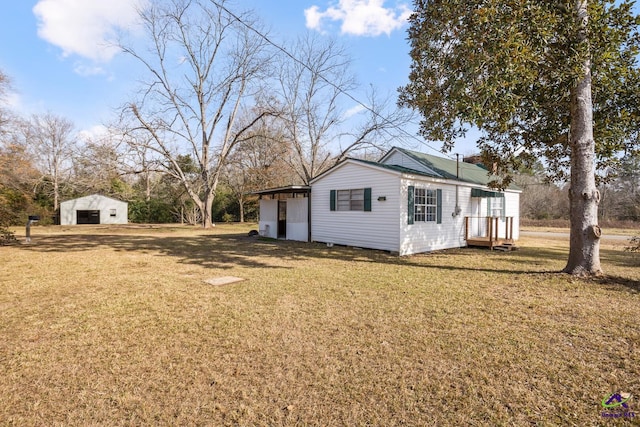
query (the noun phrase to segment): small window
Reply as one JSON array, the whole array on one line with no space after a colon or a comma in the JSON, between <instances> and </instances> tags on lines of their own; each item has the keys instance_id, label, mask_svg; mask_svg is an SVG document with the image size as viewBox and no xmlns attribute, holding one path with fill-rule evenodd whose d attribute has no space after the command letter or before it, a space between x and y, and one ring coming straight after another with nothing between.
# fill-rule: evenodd
<instances>
[{"instance_id":1,"label":"small window","mask_svg":"<svg viewBox=\"0 0 640 427\"><path fill-rule=\"evenodd\" d=\"M116 209L110 209L110 217L114 217L118 216L116 214Z\"/></svg>"},{"instance_id":2,"label":"small window","mask_svg":"<svg viewBox=\"0 0 640 427\"><path fill-rule=\"evenodd\" d=\"M363 211L365 207L365 189L353 189L351 190L337 190L337 211Z\"/></svg>"}]
</instances>

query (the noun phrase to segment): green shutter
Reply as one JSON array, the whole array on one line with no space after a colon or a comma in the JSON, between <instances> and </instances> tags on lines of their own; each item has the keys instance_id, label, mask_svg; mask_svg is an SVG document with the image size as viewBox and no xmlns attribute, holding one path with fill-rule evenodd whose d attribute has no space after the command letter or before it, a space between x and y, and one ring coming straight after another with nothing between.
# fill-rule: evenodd
<instances>
[{"instance_id":1,"label":"green shutter","mask_svg":"<svg viewBox=\"0 0 640 427\"><path fill-rule=\"evenodd\" d=\"M330 190L330 209L331 211L335 211L336 209L336 190Z\"/></svg>"},{"instance_id":2,"label":"green shutter","mask_svg":"<svg viewBox=\"0 0 640 427\"><path fill-rule=\"evenodd\" d=\"M413 224L414 222L414 186L408 186L408 224Z\"/></svg>"},{"instance_id":3,"label":"green shutter","mask_svg":"<svg viewBox=\"0 0 640 427\"><path fill-rule=\"evenodd\" d=\"M436 220L437 224L441 224L442 222L442 191L441 189L437 189L436 196Z\"/></svg>"},{"instance_id":4,"label":"green shutter","mask_svg":"<svg viewBox=\"0 0 640 427\"><path fill-rule=\"evenodd\" d=\"M491 217L492 216L491 207L491 198L487 198L487 217Z\"/></svg>"},{"instance_id":5,"label":"green shutter","mask_svg":"<svg viewBox=\"0 0 640 427\"><path fill-rule=\"evenodd\" d=\"M364 211L371 211L371 188L365 188L364 191Z\"/></svg>"}]
</instances>

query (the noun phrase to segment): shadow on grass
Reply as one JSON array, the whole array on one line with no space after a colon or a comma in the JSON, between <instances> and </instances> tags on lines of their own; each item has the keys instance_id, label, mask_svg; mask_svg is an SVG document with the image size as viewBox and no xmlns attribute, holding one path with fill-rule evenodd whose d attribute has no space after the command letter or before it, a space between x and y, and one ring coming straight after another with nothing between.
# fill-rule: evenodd
<instances>
[{"instance_id":1,"label":"shadow on grass","mask_svg":"<svg viewBox=\"0 0 640 427\"><path fill-rule=\"evenodd\" d=\"M219 268L226 269L235 267L274 268L295 268L290 266L277 265L277 260L337 259L344 261L368 262L442 270L535 275L561 272L547 268L568 255L567 249L554 247L543 248L535 247L504 253L483 249L462 248L404 257L400 257L383 251L361 249L339 246L329 248L322 244L254 238L243 234L197 235L189 236L114 234L61 234L39 237L32 244L19 246L22 250L38 252L78 252L105 247L124 252L152 253L177 258L180 263L199 265L208 268ZM623 277L603 276L595 281L610 286L621 285L637 292L640 290L640 282ZM628 253L613 251L602 251L602 256L607 262L625 266L637 259ZM487 263L479 266L477 260L478 256L486 257ZM491 261L499 266L488 266Z\"/></svg>"},{"instance_id":2,"label":"shadow on grass","mask_svg":"<svg viewBox=\"0 0 640 427\"><path fill-rule=\"evenodd\" d=\"M635 293L640 293L640 281L631 279L624 277L608 275L603 275L603 276L594 278L593 281L598 284L603 285L610 289L614 290L618 290L621 286L626 288Z\"/></svg>"},{"instance_id":3,"label":"shadow on grass","mask_svg":"<svg viewBox=\"0 0 640 427\"><path fill-rule=\"evenodd\" d=\"M125 252L151 253L176 258L182 263L199 265L210 268L231 268L235 266L274 268L269 263L260 261L260 257L297 258L300 257L273 244L265 244L245 235L223 235L165 236L105 234L65 234L39 237L30 244L20 246L25 250L37 252L82 252L103 247Z\"/></svg>"},{"instance_id":4,"label":"shadow on grass","mask_svg":"<svg viewBox=\"0 0 640 427\"><path fill-rule=\"evenodd\" d=\"M272 260L282 260L335 259L345 261L372 262L394 265L410 266L458 271L462 270L497 273L531 273L531 269L516 270L509 268L504 269L472 266L465 261L465 257L477 257L480 249L456 249L402 257L384 251L363 249L337 245L329 248L323 244L255 238L242 234L178 236L123 235L117 234L67 234L40 237L31 244L19 246L23 250L39 252L82 252L103 247L125 252L154 253L179 259L179 262L199 265L211 268L231 268L236 266L270 268L293 268L274 264ZM500 253L484 250L486 256L500 257ZM531 263L522 260L523 265Z\"/></svg>"}]
</instances>

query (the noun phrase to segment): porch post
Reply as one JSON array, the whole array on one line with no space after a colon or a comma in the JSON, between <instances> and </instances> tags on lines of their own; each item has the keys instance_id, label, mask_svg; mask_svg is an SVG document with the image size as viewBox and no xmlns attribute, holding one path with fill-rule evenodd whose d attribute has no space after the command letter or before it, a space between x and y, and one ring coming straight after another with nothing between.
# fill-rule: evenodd
<instances>
[{"instance_id":1,"label":"porch post","mask_svg":"<svg viewBox=\"0 0 640 427\"><path fill-rule=\"evenodd\" d=\"M465 218L465 241L468 241L469 235L469 218L467 215Z\"/></svg>"}]
</instances>

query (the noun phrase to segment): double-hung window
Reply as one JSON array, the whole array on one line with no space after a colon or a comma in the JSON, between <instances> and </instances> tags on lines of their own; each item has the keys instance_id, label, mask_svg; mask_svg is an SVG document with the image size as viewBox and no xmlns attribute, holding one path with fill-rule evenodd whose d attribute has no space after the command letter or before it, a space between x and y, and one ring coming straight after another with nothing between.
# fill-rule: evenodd
<instances>
[{"instance_id":1,"label":"double-hung window","mask_svg":"<svg viewBox=\"0 0 640 427\"><path fill-rule=\"evenodd\" d=\"M436 221L437 215L437 201L436 190L421 188L415 188L414 193L414 222L429 222Z\"/></svg>"},{"instance_id":2,"label":"double-hung window","mask_svg":"<svg viewBox=\"0 0 640 427\"><path fill-rule=\"evenodd\" d=\"M409 185L408 188L408 224L424 222L436 222L438 225L442 223L442 189L430 189L422 187L417 187Z\"/></svg>"},{"instance_id":3,"label":"double-hung window","mask_svg":"<svg viewBox=\"0 0 640 427\"><path fill-rule=\"evenodd\" d=\"M488 200L488 204L489 216L494 217L504 217L505 199L504 197L493 197Z\"/></svg>"}]
</instances>

